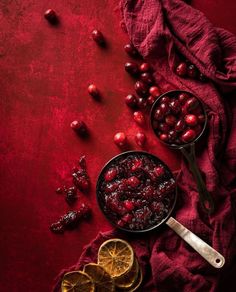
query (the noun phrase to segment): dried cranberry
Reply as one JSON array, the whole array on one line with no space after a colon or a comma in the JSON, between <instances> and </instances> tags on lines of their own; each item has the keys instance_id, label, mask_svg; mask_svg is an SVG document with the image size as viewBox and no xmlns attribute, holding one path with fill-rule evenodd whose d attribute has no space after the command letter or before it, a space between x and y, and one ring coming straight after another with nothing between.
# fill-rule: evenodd
<instances>
[{"instance_id":1,"label":"dried cranberry","mask_svg":"<svg viewBox=\"0 0 236 292\"><path fill-rule=\"evenodd\" d=\"M127 143L127 139L125 133L121 132L119 132L115 134L114 138L114 142L117 146L122 147Z\"/></svg>"},{"instance_id":2,"label":"dried cranberry","mask_svg":"<svg viewBox=\"0 0 236 292\"><path fill-rule=\"evenodd\" d=\"M134 108L137 107L137 99L135 95L130 94L126 96L125 99L126 105L130 107L130 108Z\"/></svg>"},{"instance_id":3,"label":"dried cranberry","mask_svg":"<svg viewBox=\"0 0 236 292\"><path fill-rule=\"evenodd\" d=\"M145 123L145 119L143 113L139 111L135 111L137 112L134 112L133 116L134 120L138 125L143 126Z\"/></svg>"},{"instance_id":4,"label":"dried cranberry","mask_svg":"<svg viewBox=\"0 0 236 292\"><path fill-rule=\"evenodd\" d=\"M132 75L135 76L137 76L139 72L138 65L136 63L132 62L129 62L125 63L125 68L126 72L127 72Z\"/></svg>"},{"instance_id":5,"label":"dried cranberry","mask_svg":"<svg viewBox=\"0 0 236 292\"><path fill-rule=\"evenodd\" d=\"M100 30L95 29L94 31L93 29L91 36L92 34L92 38L98 45L103 46L105 45L105 39L103 35Z\"/></svg>"},{"instance_id":6,"label":"dried cranberry","mask_svg":"<svg viewBox=\"0 0 236 292\"><path fill-rule=\"evenodd\" d=\"M70 126L71 126L71 127L75 132L81 136L83 136L87 135L88 131L86 124L82 121L78 121L76 120L72 122Z\"/></svg>"},{"instance_id":7,"label":"dried cranberry","mask_svg":"<svg viewBox=\"0 0 236 292\"><path fill-rule=\"evenodd\" d=\"M135 137L135 140L138 146L139 145L141 147L143 147L146 141L146 135L142 132L138 132Z\"/></svg>"},{"instance_id":8,"label":"dried cranberry","mask_svg":"<svg viewBox=\"0 0 236 292\"><path fill-rule=\"evenodd\" d=\"M187 74L187 64L184 62L180 63L176 68L176 74L181 77L185 77Z\"/></svg>"}]
</instances>

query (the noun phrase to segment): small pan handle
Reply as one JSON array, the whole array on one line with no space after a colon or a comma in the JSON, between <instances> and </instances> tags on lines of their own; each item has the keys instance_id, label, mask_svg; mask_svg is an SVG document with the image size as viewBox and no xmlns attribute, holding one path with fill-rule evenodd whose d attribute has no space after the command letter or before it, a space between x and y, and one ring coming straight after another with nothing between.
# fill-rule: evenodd
<instances>
[{"instance_id":1,"label":"small pan handle","mask_svg":"<svg viewBox=\"0 0 236 292\"><path fill-rule=\"evenodd\" d=\"M195 153L195 144L193 143L188 147L190 147L190 151L187 150L187 147L181 147L180 150L187 160L189 164L190 169L196 181L201 204L204 210L209 214L213 213L214 209L214 202L211 195L210 194L207 189L197 165Z\"/></svg>"},{"instance_id":2,"label":"small pan handle","mask_svg":"<svg viewBox=\"0 0 236 292\"><path fill-rule=\"evenodd\" d=\"M222 268L225 262L225 260L223 256L218 252L201 239L180 223L172 217L170 217L166 222L167 225L174 231L186 242L196 251L207 261L214 267L217 268Z\"/></svg>"}]
</instances>

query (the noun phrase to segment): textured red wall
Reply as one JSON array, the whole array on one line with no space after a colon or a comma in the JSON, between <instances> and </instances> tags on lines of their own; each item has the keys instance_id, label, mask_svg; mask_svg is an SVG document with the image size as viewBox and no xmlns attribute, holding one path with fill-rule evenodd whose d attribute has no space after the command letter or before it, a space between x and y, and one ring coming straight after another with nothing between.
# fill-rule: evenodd
<instances>
[{"instance_id":1,"label":"textured red wall","mask_svg":"<svg viewBox=\"0 0 236 292\"><path fill-rule=\"evenodd\" d=\"M114 133L118 131L126 131L133 150L138 148L133 142L138 127L133 123L131 113L124 104L124 96L133 91L133 80L124 72L123 65L128 58L123 51L123 46L127 41L127 37L119 26L119 9L115 0L95 0L80 1L74 0L60 1L0 0L0 103L1 128L0 132L1 222L0 226L1 238L0 242L1 254L0 277L5 291L49 291L53 279L61 268L74 264L83 248L101 230L112 228L106 221L96 205L95 194L96 179L103 164L119 151L112 141ZM55 194L55 189L69 179L72 166L81 154L86 154L88 169L92 182L92 190L87 196L81 195L79 200L87 202L93 207L93 217L91 221L83 223L77 230L60 235L54 235L49 230L49 224L70 209L62 196ZM194 1L194 5L205 11L215 24L226 27L236 32L235 24L229 16L232 10L227 2L228 9L221 9L225 5L222 0L218 7L213 1L204 1L205 8L199 1ZM148 142L146 149L160 157L173 169L177 169L179 164L178 155L165 148L155 138L151 131L146 127ZM90 138L86 140L79 139L69 127L71 120L83 118L90 130ZM90 31L95 28L101 29L108 41L108 49L101 49L90 39ZM60 18L60 25L56 27L49 25L42 15L49 6L55 9ZM96 102L87 95L87 87L90 82L96 83L102 93L102 102ZM236 4L231 1L234 8Z\"/></svg>"}]
</instances>

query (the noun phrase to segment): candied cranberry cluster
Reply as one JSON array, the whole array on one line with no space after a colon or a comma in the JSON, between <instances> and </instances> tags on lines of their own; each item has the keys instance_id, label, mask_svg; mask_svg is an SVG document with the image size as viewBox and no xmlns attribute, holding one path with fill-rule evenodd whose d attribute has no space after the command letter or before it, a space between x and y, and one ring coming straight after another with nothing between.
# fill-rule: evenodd
<instances>
[{"instance_id":1,"label":"candied cranberry cluster","mask_svg":"<svg viewBox=\"0 0 236 292\"><path fill-rule=\"evenodd\" d=\"M145 230L155 226L165 218L173 205L175 194L175 181L171 173L165 165L157 158L149 154L135 152L137 153L127 153L117 157L108 164L103 171L97 185L98 200L105 214L113 223L119 227L130 230Z\"/></svg>"},{"instance_id":2,"label":"candied cranberry cluster","mask_svg":"<svg viewBox=\"0 0 236 292\"><path fill-rule=\"evenodd\" d=\"M151 119L153 128L156 134L163 142L175 145L175 144L179 145L191 142L201 133L204 127L206 120L205 112L201 103L196 97L189 93L185 92L177 91L173 91L159 99L152 110Z\"/></svg>"}]
</instances>

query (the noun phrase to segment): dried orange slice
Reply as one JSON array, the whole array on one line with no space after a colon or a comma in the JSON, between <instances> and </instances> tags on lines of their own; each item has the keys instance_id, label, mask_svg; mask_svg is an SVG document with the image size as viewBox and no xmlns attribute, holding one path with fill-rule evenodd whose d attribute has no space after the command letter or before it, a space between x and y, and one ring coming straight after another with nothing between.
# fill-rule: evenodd
<instances>
[{"instance_id":1,"label":"dried orange slice","mask_svg":"<svg viewBox=\"0 0 236 292\"><path fill-rule=\"evenodd\" d=\"M112 278L116 278L121 276L130 271L133 265L134 259L134 253L132 248L126 241L119 239L114 238L116 239L111 239L104 242L100 247L98 253L98 264L104 268L111 276Z\"/></svg>"},{"instance_id":2,"label":"dried orange slice","mask_svg":"<svg viewBox=\"0 0 236 292\"><path fill-rule=\"evenodd\" d=\"M92 279L89 275L84 272L80 271L74 271L72 272L66 273L63 277L61 287L61 291L64 292L94 292L95 290L95 285Z\"/></svg>"},{"instance_id":3,"label":"dried orange slice","mask_svg":"<svg viewBox=\"0 0 236 292\"><path fill-rule=\"evenodd\" d=\"M115 285L120 288L128 288L132 286L136 281L138 277L139 273L139 265L137 260L135 257L134 262L134 263L130 271L127 273L120 277L115 279Z\"/></svg>"},{"instance_id":4,"label":"dried orange slice","mask_svg":"<svg viewBox=\"0 0 236 292\"><path fill-rule=\"evenodd\" d=\"M116 291L119 292L133 292L137 290L140 286L143 280L143 277L141 269L139 269L138 277L134 283L132 287L126 288L119 288L117 287Z\"/></svg>"},{"instance_id":5,"label":"dried orange slice","mask_svg":"<svg viewBox=\"0 0 236 292\"><path fill-rule=\"evenodd\" d=\"M113 280L109 274L105 271L105 269L97 264L93 263L90 263L84 266L84 272L88 274L93 280L95 284L96 290L96 292L114 292L115 290L115 286Z\"/></svg>"}]
</instances>

